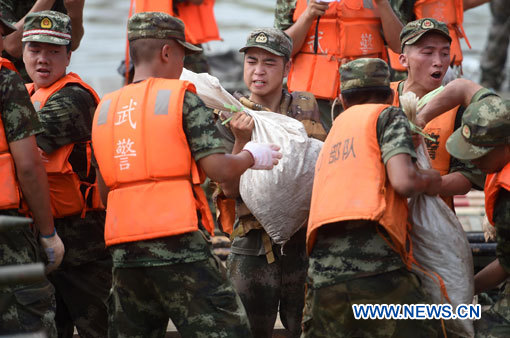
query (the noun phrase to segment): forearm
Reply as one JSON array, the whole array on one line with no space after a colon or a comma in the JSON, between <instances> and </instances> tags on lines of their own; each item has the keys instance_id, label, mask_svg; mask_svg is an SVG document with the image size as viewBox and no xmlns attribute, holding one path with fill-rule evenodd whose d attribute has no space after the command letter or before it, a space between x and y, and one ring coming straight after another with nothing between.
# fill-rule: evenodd
<instances>
[{"instance_id":1,"label":"forearm","mask_svg":"<svg viewBox=\"0 0 510 338\"><path fill-rule=\"evenodd\" d=\"M54 228L53 218L51 212L49 190L47 175L40 159L33 167L24 169L18 169L17 174L24 199L26 202L33 216L35 225L42 234L45 235L53 234Z\"/></svg>"},{"instance_id":2,"label":"forearm","mask_svg":"<svg viewBox=\"0 0 510 338\"><path fill-rule=\"evenodd\" d=\"M475 7L479 6L486 3L490 1L491 0L463 0L463 5L464 11L468 10Z\"/></svg>"},{"instance_id":3,"label":"forearm","mask_svg":"<svg viewBox=\"0 0 510 338\"><path fill-rule=\"evenodd\" d=\"M298 53L301 49L303 44L304 44L307 33L310 27L315 20L313 17L308 16L305 11L292 26L284 31L292 38L293 44L292 56Z\"/></svg>"},{"instance_id":4,"label":"forearm","mask_svg":"<svg viewBox=\"0 0 510 338\"><path fill-rule=\"evenodd\" d=\"M403 25L393 10L388 0L374 0L378 7L381 19L383 30L384 36L388 45L395 53L401 53L400 42L400 33L403 27Z\"/></svg>"},{"instance_id":5,"label":"forearm","mask_svg":"<svg viewBox=\"0 0 510 338\"><path fill-rule=\"evenodd\" d=\"M465 195L471 190L472 186L471 182L460 172L455 172L442 176L442 182L441 186L440 195L446 197L457 195Z\"/></svg>"},{"instance_id":6,"label":"forearm","mask_svg":"<svg viewBox=\"0 0 510 338\"><path fill-rule=\"evenodd\" d=\"M50 10L54 4L55 0L37 0L28 13L20 20L14 25L18 30L6 36L4 40L4 48L7 53L12 56L16 58L21 58L22 54L22 42L21 42L23 30L24 21L26 17L29 13L41 11L46 10Z\"/></svg>"},{"instance_id":7,"label":"forearm","mask_svg":"<svg viewBox=\"0 0 510 338\"><path fill-rule=\"evenodd\" d=\"M84 34L83 19L82 13L81 12L72 17L70 16L71 20L72 30L71 50L74 51L79 47L82 38Z\"/></svg>"},{"instance_id":8,"label":"forearm","mask_svg":"<svg viewBox=\"0 0 510 338\"><path fill-rule=\"evenodd\" d=\"M199 160L199 165L203 168L207 175L212 180L221 184L227 182L237 179L249 168L253 166L254 162L254 159L248 151L242 151L237 154L213 154Z\"/></svg>"},{"instance_id":9,"label":"forearm","mask_svg":"<svg viewBox=\"0 0 510 338\"><path fill-rule=\"evenodd\" d=\"M443 91L438 94L419 112L418 117L421 120L426 124L439 115L450 110L459 105L467 107L470 103L471 99L475 93L483 87L471 81L464 79L456 79L448 84Z\"/></svg>"},{"instance_id":10,"label":"forearm","mask_svg":"<svg viewBox=\"0 0 510 338\"><path fill-rule=\"evenodd\" d=\"M239 177L232 180L221 183L220 186L226 197L231 198L236 198L241 195L240 194L239 187L240 181L240 177Z\"/></svg>"},{"instance_id":11,"label":"forearm","mask_svg":"<svg viewBox=\"0 0 510 338\"><path fill-rule=\"evenodd\" d=\"M504 281L509 275L501 266L497 258L474 276L475 288L475 295L485 291L496 287Z\"/></svg>"}]
</instances>

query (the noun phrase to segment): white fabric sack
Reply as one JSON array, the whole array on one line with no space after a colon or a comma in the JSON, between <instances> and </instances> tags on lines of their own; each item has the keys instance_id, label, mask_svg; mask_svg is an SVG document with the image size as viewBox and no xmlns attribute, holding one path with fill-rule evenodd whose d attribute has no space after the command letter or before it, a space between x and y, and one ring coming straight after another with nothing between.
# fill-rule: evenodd
<instances>
[{"instance_id":1,"label":"white fabric sack","mask_svg":"<svg viewBox=\"0 0 510 338\"><path fill-rule=\"evenodd\" d=\"M474 285L472 253L465 233L457 217L441 198L437 196L428 196L423 194L409 199L409 215L412 226L411 235L414 257L421 266L428 272L435 272L441 276L443 280L454 311L459 304L471 304L474 296ZM417 268L413 271L419 275L424 289L431 297L432 304L448 303L442 294L437 279L433 280ZM445 320L446 329L462 337L474 337L473 321L469 320L458 320ZM431 169L427 151L423 142L417 150L417 165L423 169Z\"/></svg>"},{"instance_id":2,"label":"white fabric sack","mask_svg":"<svg viewBox=\"0 0 510 338\"><path fill-rule=\"evenodd\" d=\"M197 74L184 69L180 80L187 80L195 84L197 93L207 106L211 108L224 109L224 104L233 105L242 109L253 117L255 126L252 136L252 141L262 143L271 143L279 145L283 156L278 165L271 170L248 170L241 176L240 185L240 193L244 203L261 224L274 242L278 244L284 244L296 232L307 223L310 205L315 166L323 142L308 137L302 123L285 115L262 111L253 111L243 106L235 98L222 88L217 78L205 73Z\"/></svg>"}]
</instances>

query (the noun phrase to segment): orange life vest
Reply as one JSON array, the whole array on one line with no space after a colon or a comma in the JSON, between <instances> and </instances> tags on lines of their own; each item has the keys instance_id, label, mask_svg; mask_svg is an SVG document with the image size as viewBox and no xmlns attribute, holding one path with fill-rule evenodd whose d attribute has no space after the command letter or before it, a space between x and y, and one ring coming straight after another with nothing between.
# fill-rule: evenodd
<instances>
[{"instance_id":1,"label":"orange life vest","mask_svg":"<svg viewBox=\"0 0 510 338\"><path fill-rule=\"evenodd\" d=\"M380 114L388 105L378 104L365 104L350 107L337 117L321 151L316 165L307 235L307 249L310 254L314 243L317 229L323 225L335 222L354 220L371 220L380 223L390 235L394 248L402 257L406 257L406 244L409 228L407 217L408 212L406 199L396 193L387 178L385 166L382 160L376 130L377 121Z\"/></svg>"},{"instance_id":2,"label":"orange life vest","mask_svg":"<svg viewBox=\"0 0 510 338\"><path fill-rule=\"evenodd\" d=\"M448 27L450 35L452 39L451 45L450 56L455 65L462 65L463 56L460 42L460 38L464 38L470 49L471 47L463 28L463 0L417 0L415 4L414 11L416 19L427 18L432 18L444 22ZM407 71L400 63L398 59L399 55L388 49L388 55L392 68L398 71Z\"/></svg>"},{"instance_id":3,"label":"orange life vest","mask_svg":"<svg viewBox=\"0 0 510 338\"><path fill-rule=\"evenodd\" d=\"M40 154L47 173L50 192L50 201L53 215L56 219L81 213L84 218L86 210L104 209L97 188L97 182L91 183L81 181L79 177L73 170L69 160L75 144L68 144L48 154L39 148ZM33 83L27 85L27 89L30 95L35 109L39 112L50 98L54 94L69 84L76 83L86 89L94 98L96 102L99 102L99 98L93 88L88 85L75 73L69 73L48 87L44 88L40 88L36 91ZM87 150L87 177L90 170L92 153L91 146L91 141L85 142ZM85 201L92 192L92 205L89 207ZM80 188L81 184L87 186L86 193L82 194Z\"/></svg>"},{"instance_id":4,"label":"orange life vest","mask_svg":"<svg viewBox=\"0 0 510 338\"><path fill-rule=\"evenodd\" d=\"M174 13L173 0L135 0L135 13L154 11L167 13L180 19L185 23L185 30L186 40L194 44L199 44L214 40L220 40L219 32L214 15L214 6L215 0L204 0L199 6L188 2L176 3L176 13Z\"/></svg>"},{"instance_id":5,"label":"orange life vest","mask_svg":"<svg viewBox=\"0 0 510 338\"><path fill-rule=\"evenodd\" d=\"M97 108L94 119L92 137L97 160L105 183L109 188L105 233L106 246L122 243L176 235L198 230L197 209L201 212L203 225L212 234L214 226L206 198L200 185L206 179L203 171L199 169L192 156L183 128L182 113L185 90L195 92L194 85L186 81L151 78L144 81L129 85L104 97Z\"/></svg>"},{"instance_id":6,"label":"orange life vest","mask_svg":"<svg viewBox=\"0 0 510 338\"><path fill-rule=\"evenodd\" d=\"M382 24L370 0L370 7L365 7L366 0L344 0L340 2L332 2L324 15L320 17L317 42L315 36L317 20L312 23L299 53L294 56L288 79L288 87L290 91L305 91L312 92L318 99L334 99L338 97L340 80L339 69L343 58L351 60L364 57L377 57L386 59L383 37L381 36ZM307 0L297 0L296 7L293 18L294 22L302 15L307 6ZM315 51L315 42L318 47Z\"/></svg>"},{"instance_id":7,"label":"orange life vest","mask_svg":"<svg viewBox=\"0 0 510 338\"><path fill-rule=\"evenodd\" d=\"M510 191L510 163L508 163L500 172L492 174L487 175L486 180L484 191L485 193L485 204L486 214L490 224L495 225L493 220L494 212L494 206L498 196L500 190L503 189Z\"/></svg>"},{"instance_id":8,"label":"orange life vest","mask_svg":"<svg viewBox=\"0 0 510 338\"><path fill-rule=\"evenodd\" d=\"M431 161L432 168L439 171L442 176L448 174L450 170L451 156L446 149L446 142L448 138L454 131L456 117L458 112L459 106L458 106L433 119L422 129L437 141L425 140L428 151ZM395 94L393 105L399 107L399 94L398 87L401 82L392 82L390 85ZM453 196L446 197L441 195L441 197L452 210L454 210Z\"/></svg>"},{"instance_id":9,"label":"orange life vest","mask_svg":"<svg viewBox=\"0 0 510 338\"><path fill-rule=\"evenodd\" d=\"M6 138L4 127L0 111L0 188L1 186L0 195L0 209L15 209L19 207L20 201L20 192L14 162L9 150L9 145ZM14 65L8 60L0 57L0 69L5 67L6 68L16 71Z\"/></svg>"}]
</instances>

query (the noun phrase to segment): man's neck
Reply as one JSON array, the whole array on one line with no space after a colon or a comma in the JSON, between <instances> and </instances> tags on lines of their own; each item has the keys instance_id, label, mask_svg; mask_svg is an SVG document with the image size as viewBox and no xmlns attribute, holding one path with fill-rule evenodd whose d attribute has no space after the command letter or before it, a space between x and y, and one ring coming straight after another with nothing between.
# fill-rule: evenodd
<instances>
[{"instance_id":1,"label":"man's neck","mask_svg":"<svg viewBox=\"0 0 510 338\"><path fill-rule=\"evenodd\" d=\"M421 85L417 82L412 79L413 78L409 78L405 80L403 88L403 94L408 92L410 91L414 92L417 96L419 98L421 98L431 91L426 89Z\"/></svg>"},{"instance_id":2,"label":"man's neck","mask_svg":"<svg viewBox=\"0 0 510 338\"><path fill-rule=\"evenodd\" d=\"M280 113L280 105L282 97L282 88L278 89L280 90L276 90L272 93L262 96L257 95L252 93L249 98L252 101L263 106L268 108L273 112Z\"/></svg>"}]
</instances>

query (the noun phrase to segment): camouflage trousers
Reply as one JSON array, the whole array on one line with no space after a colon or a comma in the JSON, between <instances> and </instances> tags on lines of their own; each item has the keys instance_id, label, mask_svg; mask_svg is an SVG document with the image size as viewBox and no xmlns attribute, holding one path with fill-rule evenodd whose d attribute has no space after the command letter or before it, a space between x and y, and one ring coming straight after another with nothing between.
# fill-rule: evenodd
<instances>
[{"instance_id":1,"label":"camouflage trousers","mask_svg":"<svg viewBox=\"0 0 510 338\"><path fill-rule=\"evenodd\" d=\"M482 73L481 78L481 84L486 87L500 90L505 76L505 66L509 44L510 34L510 7L507 0L493 0L490 2L492 17L492 21L485 50L482 57L481 66Z\"/></svg>"},{"instance_id":2,"label":"camouflage trousers","mask_svg":"<svg viewBox=\"0 0 510 338\"><path fill-rule=\"evenodd\" d=\"M323 337L327 338L338 337L421 337L428 338L437 336L441 326L438 321L428 320L355 320L351 304L420 304L429 303L422 289L418 277L406 269L400 269L377 275L349 280L345 282L330 286L316 289L309 288L306 294L305 307L303 317L303 337Z\"/></svg>"},{"instance_id":3,"label":"camouflage trousers","mask_svg":"<svg viewBox=\"0 0 510 338\"><path fill-rule=\"evenodd\" d=\"M219 261L211 255L210 259L196 262L153 267L113 268L113 284L112 291L109 301L109 337L164 337L167 327L169 317L183 338L192 337L235 337L250 338L251 334L246 313L239 298L230 283L226 278L224 269Z\"/></svg>"},{"instance_id":4,"label":"camouflage trousers","mask_svg":"<svg viewBox=\"0 0 510 338\"><path fill-rule=\"evenodd\" d=\"M280 318L290 337L299 337L301 330L301 321L304 304L305 282L308 265L305 244L306 229L301 229L285 244L282 256L279 245L273 249L276 261L268 265L265 255L254 256L230 253L227 261L228 275L240 297L247 312L254 337L261 338L266 337L271 338L277 315L279 309Z\"/></svg>"},{"instance_id":5,"label":"camouflage trousers","mask_svg":"<svg viewBox=\"0 0 510 338\"><path fill-rule=\"evenodd\" d=\"M72 338L75 326L81 338L96 338L107 337L108 325L108 320L107 301L112 281L112 261L109 255L100 260L75 266L68 266L58 269L51 273L48 277L51 282L55 287L56 309L56 313L55 320L59 338Z\"/></svg>"},{"instance_id":6,"label":"camouflage trousers","mask_svg":"<svg viewBox=\"0 0 510 338\"><path fill-rule=\"evenodd\" d=\"M44 331L49 338L53 338L57 337L57 331L55 325L55 306L54 287L46 280L23 286L4 288L0 293L0 334L3 335L25 333L32 333Z\"/></svg>"},{"instance_id":7,"label":"camouflage trousers","mask_svg":"<svg viewBox=\"0 0 510 338\"><path fill-rule=\"evenodd\" d=\"M475 331L475 337L484 338L497 338L508 337L510 334L510 284L508 280L504 290L499 296L499 299L493 304L489 310L482 313L480 320L474 321Z\"/></svg>"}]
</instances>

